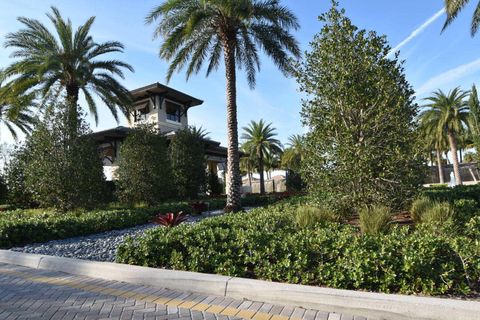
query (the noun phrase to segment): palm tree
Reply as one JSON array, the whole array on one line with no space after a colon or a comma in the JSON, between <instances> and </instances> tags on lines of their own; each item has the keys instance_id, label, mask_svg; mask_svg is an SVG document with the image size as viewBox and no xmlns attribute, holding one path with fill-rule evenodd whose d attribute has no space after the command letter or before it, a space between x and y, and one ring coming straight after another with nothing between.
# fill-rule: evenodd
<instances>
[{"instance_id":1,"label":"palm tree","mask_svg":"<svg viewBox=\"0 0 480 320\"><path fill-rule=\"evenodd\" d=\"M468 103L465 99L469 93L461 90L457 87L446 94L440 90L434 92L432 96L426 98L430 103L425 106L425 110L421 113L420 117L425 123L429 123L433 128L435 135L440 139L441 136L446 134L449 143L456 184L461 186L462 180L460 175L457 151L457 137L464 133L468 126L469 110Z\"/></svg>"},{"instance_id":2,"label":"palm tree","mask_svg":"<svg viewBox=\"0 0 480 320\"><path fill-rule=\"evenodd\" d=\"M34 104L33 102L34 98L32 94L19 96L11 94L11 92L3 92L0 99L0 123L3 123L16 141L18 137L16 129L18 129L26 134L30 133L33 125L35 121L30 108ZM4 80L4 75L3 70L0 70L0 92L6 89L2 89L2 84Z\"/></svg>"},{"instance_id":3,"label":"palm tree","mask_svg":"<svg viewBox=\"0 0 480 320\"><path fill-rule=\"evenodd\" d=\"M90 17L86 22L74 31L70 20L65 21L58 10L52 7L52 13L47 15L54 27L55 35L48 30L40 21L23 17L18 18L19 22L24 25L24 29L6 35L5 47L15 48L12 56L19 59L5 69L5 75L13 79L6 86L8 91L15 92L19 95L38 92L44 97L52 95L58 91L66 91L67 102L69 109L70 122L76 131L78 112L77 105L80 91L82 92L88 105L90 112L98 123L97 107L91 93L97 94L110 110L114 117L118 122L117 107L127 116L131 102L129 91L116 80L114 76L124 77L122 69L133 71L131 66L121 61L113 59L105 60L97 60L100 56L110 53L123 52L123 45L118 42L95 43L89 32L96 17Z\"/></svg>"},{"instance_id":4,"label":"palm tree","mask_svg":"<svg viewBox=\"0 0 480 320\"><path fill-rule=\"evenodd\" d=\"M256 156L257 160L260 177L260 193L265 194L264 175L264 161L267 154L279 154L282 150L281 142L275 138L276 134L276 129L272 127L272 124L266 124L262 119L258 122L252 121L247 127L243 127L244 132L240 138L244 141L242 148L251 154Z\"/></svg>"},{"instance_id":5,"label":"palm tree","mask_svg":"<svg viewBox=\"0 0 480 320\"><path fill-rule=\"evenodd\" d=\"M189 128L192 134L199 140L208 140L210 139L208 136L210 133L205 130L201 125L200 127L194 126L189 126Z\"/></svg>"},{"instance_id":6,"label":"palm tree","mask_svg":"<svg viewBox=\"0 0 480 320\"><path fill-rule=\"evenodd\" d=\"M470 116L469 118L471 138L473 143L473 145L476 151L477 162L480 154L480 103L475 84L472 87L468 103L470 111Z\"/></svg>"},{"instance_id":7,"label":"palm tree","mask_svg":"<svg viewBox=\"0 0 480 320\"><path fill-rule=\"evenodd\" d=\"M448 139L446 133L444 132L440 135L438 134L437 129L437 123L434 118L433 120L422 117L420 117L420 132L424 145L424 149L429 152L427 153L431 156L432 149L435 153L435 157L437 162L438 173L439 177L439 181L441 184L445 183L445 178L443 169L442 158L442 153L448 149Z\"/></svg>"},{"instance_id":8,"label":"palm tree","mask_svg":"<svg viewBox=\"0 0 480 320\"><path fill-rule=\"evenodd\" d=\"M272 170L277 169L278 167L279 162L279 158L282 152L281 151L278 153L274 153L270 152L265 154L264 161L264 167L265 171L267 174L267 179L271 180L272 178Z\"/></svg>"},{"instance_id":9,"label":"palm tree","mask_svg":"<svg viewBox=\"0 0 480 320\"><path fill-rule=\"evenodd\" d=\"M236 95L236 67L245 69L248 82L252 89L255 85L255 76L260 67L259 50L270 56L279 69L288 76L291 72L289 53L298 58L300 54L298 43L290 33L290 29L298 30L299 26L296 16L288 9L280 5L278 0L165 0L162 4L154 8L146 17L146 22L151 23L160 19L155 31L155 37L163 37L164 41L160 49L159 56L171 62L167 75L168 81L174 72L186 67L187 78L200 71L204 63L208 63L206 72L207 76L219 66L223 54L225 68L226 86L228 150L227 169L227 210L235 210L241 209L240 196L241 180L239 168L238 135Z\"/></svg>"},{"instance_id":10,"label":"palm tree","mask_svg":"<svg viewBox=\"0 0 480 320\"><path fill-rule=\"evenodd\" d=\"M247 174L248 179L250 188L252 187L253 170L254 171L256 167L256 158L248 153L246 150L242 150L246 155L240 158L240 169Z\"/></svg>"},{"instance_id":11,"label":"palm tree","mask_svg":"<svg viewBox=\"0 0 480 320\"><path fill-rule=\"evenodd\" d=\"M303 153L304 147L304 139L302 135L298 134L294 134L288 138L289 142L288 140L287 146L289 147L285 149L282 155L281 162L283 167L290 170L297 172L300 170L300 164L303 158L304 152Z\"/></svg>"},{"instance_id":12,"label":"palm tree","mask_svg":"<svg viewBox=\"0 0 480 320\"><path fill-rule=\"evenodd\" d=\"M469 0L445 0L445 9L447 14L447 18L442 29L442 31L446 29L456 18L460 12L469 2ZM480 0L477 4L476 8L472 17L471 26L471 33L472 37L477 33L480 21Z\"/></svg>"}]
</instances>

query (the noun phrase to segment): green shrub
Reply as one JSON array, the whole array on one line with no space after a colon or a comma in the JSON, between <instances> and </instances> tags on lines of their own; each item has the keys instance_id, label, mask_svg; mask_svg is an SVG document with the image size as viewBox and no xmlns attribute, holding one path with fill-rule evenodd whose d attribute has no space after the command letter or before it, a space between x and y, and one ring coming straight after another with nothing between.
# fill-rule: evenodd
<instances>
[{"instance_id":1,"label":"green shrub","mask_svg":"<svg viewBox=\"0 0 480 320\"><path fill-rule=\"evenodd\" d=\"M136 128L130 133L122 144L120 152L122 156L118 162L118 168L116 171L117 183L117 193L120 201L131 204L135 203L144 202L150 205L155 205L164 201L172 197L174 189L167 149L167 142L165 137L157 132L152 126L141 126Z\"/></svg>"},{"instance_id":2,"label":"green shrub","mask_svg":"<svg viewBox=\"0 0 480 320\"><path fill-rule=\"evenodd\" d=\"M423 196L414 201L412 204L410 212L413 220L416 223L420 223L425 212L434 205L434 203L430 198Z\"/></svg>"},{"instance_id":3,"label":"green shrub","mask_svg":"<svg viewBox=\"0 0 480 320\"><path fill-rule=\"evenodd\" d=\"M459 200L454 200L453 205L453 209L455 213L455 221L458 225L462 226L469 222L472 217L476 216L479 212L478 204L475 200L469 199L457 199Z\"/></svg>"},{"instance_id":4,"label":"green shrub","mask_svg":"<svg viewBox=\"0 0 480 320\"><path fill-rule=\"evenodd\" d=\"M428 228L419 228L412 233L408 227L395 227L387 234L375 235L359 234L353 226L325 222L312 228L298 228L291 217L296 214L297 205L293 205L295 198L266 208L255 209L250 212L233 214L204 220L194 225L182 225L168 231L162 228L147 231L144 236L126 240L117 250L117 262L162 268L219 274L300 284L326 286L338 288L388 292L436 294L466 293L474 289L478 279L474 268L480 260L473 257L467 268L470 273L466 273L457 249L461 242L456 246L452 238L436 234ZM469 241L474 242L469 236Z\"/></svg>"},{"instance_id":5,"label":"green shrub","mask_svg":"<svg viewBox=\"0 0 480 320\"><path fill-rule=\"evenodd\" d=\"M55 104L50 107L42 122L37 125L32 135L27 138L26 145L27 155L24 170L24 186L41 207L53 207L64 212L76 208L93 208L105 200L106 187L102 161L98 153L97 146L89 128L81 113L75 125L75 132L71 132L72 126L68 122L67 107L63 104Z\"/></svg>"},{"instance_id":6,"label":"green shrub","mask_svg":"<svg viewBox=\"0 0 480 320\"><path fill-rule=\"evenodd\" d=\"M424 178L424 169L416 152L415 119L418 108L414 101L414 92L406 79L402 61L395 57L384 59L384 52L390 50L385 40L376 33L358 29L339 7L335 1L331 9L319 17L324 23L322 28L311 43L311 51L307 53L296 69L297 81L308 98L303 101L301 114L304 125L308 127L302 157L302 175L313 196L319 198L327 192L329 203L334 209L347 203L352 211L365 205L382 204L395 209L401 209L414 198Z\"/></svg>"},{"instance_id":7,"label":"green shrub","mask_svg":"<svg viewBox=\"0 0 480 320\"><path fill-rule=\"evenodd\" d=\"M373 205L375 206L365 207L359 210L360 226L361 231L366 234L375 235L381 234L387 232L391 226L392 216L391 210L388 207L380 205Z\"/></svg>"},{"instance_id":8,"label":"green shrub","mask_svg":"<svg viewBox=\"0 0 480 320\"><path fill-rule=\"evenodd\" d=\"M29 152L25 146L26 145L15 146L12 152L9 162L6 164L5 177L7 183L8 195L7 199L8 203L20 208L27 208L37 206L34 200L32 191L26 187L26 170L29 159Z\"/></svg>"},{"instance_id":9,"label":"green shrub","mask_svg":"<svg viewBox=\"0 0 480 320\"><path fill-rule=\"evenodd\" d=\"M447 202L441 202L439 203L433 203L433 205L425 211L422 217L422 222L427 224L431 224L444 225L448 222L451 222L454 216L454 212L452 206Z\"/></svg>"},{"instance_id":10,"label":"green shrub","mask_svg":"<svg viewBox=\"0 0 480 320\"><path fill-rule=\"evenodd\" d=\"M200 191L205 191L206 175L205 173L206 163L204 142L200 138L194 128L189 128L177 131L170 141L168 152L172 170L173 181L176 189L176 196L182 199L188 198L191 199L197 198Z\"/></svg>"},{"instance_id":11,"label":"green shrub","mask_svg":"<svg viewBox=\"0 0 480 320\"><path fill-rule=\"evenodd\" d=\"M456 200L465 199L473 200L479 203L480 201L480 185L461 185L453 188L447 187L432 187L424 188L421 193L426 196L435 201L441 202L446 201L452 203Z\"/></svg>"},{"instance_id":12,"label":"green shrub","mask_svg":"<svg viewBox=\"0 0 480 320\"><path fill-rule=\"evenodd\" d=\"M296 224L300 227L310 227L318 223L327 222L334 222L338 221L338 215L331 210L327 208L323 207L316 207L305 205L298 207L296 211L295 220Z\"/></svg>"},{"instance_id":13,"label":"green shrub","mask_svg":"<svg viewBox=\"0 0 480 320\"><path fill-rule=\"evenodd\" d=\"M207 190L209 195L212 196L217 196L223 193L223 186L220 182L216 172L215 173L213 170L208 173L207 178Z\"/></svg>"}]
</instances>

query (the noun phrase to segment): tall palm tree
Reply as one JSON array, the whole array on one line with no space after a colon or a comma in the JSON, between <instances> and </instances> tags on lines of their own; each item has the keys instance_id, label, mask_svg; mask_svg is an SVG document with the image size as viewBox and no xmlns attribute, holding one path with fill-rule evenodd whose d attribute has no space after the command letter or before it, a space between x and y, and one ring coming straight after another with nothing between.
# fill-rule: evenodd
<instances>
[{"instance_id":1,"label":"tall palm tree","mask_svg":"<svg viewBox=\"0 0 480 320\"><path fill-rule=\"evenodd\" d=\"M160 49L159 56L171 62L167 75L168 81L174 72L186 67L187 80L192 74L200 72L204 62L208 64L206 72L207 76L219 66L223 54L226 80L226 91L228 143L227 176L227 210L239 210L241 206L240 199L241 178L239 168L238 135L236 95L236 67L245 69L248 82L252 89L255 85L255 76L260 67L259 50L270 56L279 69L286 75L291 73L289 54L299 58L300 54L298 43L290 33L291 29L297 30L299 26L296 16L288 9L280 5L278 0L166 0L154 9L146 16L146 23L152 23L159 19L155 32L155 37L163 37L164 41Z\"/></svg>"},{"instance_id":2,"label":"tall palm tree","mask_svg":"<svg viewBox=\"0 0 480 320\"><path fill-rule=\"evenodd\" d=\"M456 18L462 9L468 4L470 0L445 0L445 9L447 14L447 18L442 29L442 31L446 29ZM480 1L479 1L473 14L471 24L471 33L472 37L477 33L480 22Z\"/></svg>"},{"instance_id":3,"label":"tall palm tree","mask_svg":"<svg viewBox=\"0 0 480 320\"><path fill-rule=\"evenodd\" d=\"M461 90L457 87L446 94L440 90L434 92L432 96L426 98L430 103L424 106L425 110L420 115L421 121L431 124L437 137L440 137L446 134L449 143L456 184L461 186L462 180L460 175L457 151L457 140L458 136L465 132L468 127L469 110L468 103L465 99L469 93Z\"/></svg>"},{"instance_id":4,"label":"tall palm tree","mask_svg":"<svg viewBox=\"0 0 480 320\"><path fill-rule=\"evenodd\" d=\"M267 154L279 154L282 150L282 145L280 141L275 138L276 134L276 129L272 127L272 124L266 124L262 119L258 122L252 121L247 127L243 127L244 132L240 138L244 141L242 148L251 154L256 156L260 178L260 193L265 194L264 175L264 160Z\"/></svg>"},{"instance_id":5,"label":"tall palm tree","mask_svg":"<svg viewBox=\"0 0 480 320\"><path fill-rule=\"evenodd\" d=\"M54 27L55 34L49 31L47 27L38 20L21 17L17 20L25 27L17 32L7 34L6 38L5 47L14 48L13 57L19 59L5 69L6 76L12 79L6 85L7 89L20 95L38 91L44 97L51 95L58 90L66 92L67 101L69 109L70 123L76 128L78 113L78 99L81 91L88 105L90 112L98 123L97 108L92 93L98 95L118 122L117 107L127 116L131 102L129 91L116 80L114 76L124 77L122 69L133 71L131 66L121 61L113 59L105 60L97 59L107 53L123 52L123 45L118 42L95 43L90 33L90 29L96 17L91 17L82 25L74 31L70 20L65 21L57 8L51 7L52 12L47 15Z\"/></svg>"},{"instance_id":6,"label":"tall palm tree","mask_svg":"<svg viewBox=\"0 0 480 320\"><path fill-rule=\"evenodd\" d=\"M31 111L30 108L34 103L34 97L32 94L26 95L13 95L12 92L3 92L0 99L0 123L4 124L16 141L18 137L16 128L26 134L31 132L35 120ZM2 89L2 84L5 78L4 75L3 70L0 70L0 92L6 89Z\"/></svg>"},{"instance_id":7,"label":"tall palm tree","mask_svg":"<svg viewBox=\"0 0 480 320\"><path fill-rule=\"evenodd\" d=\"M300 164L303 157L304 151L303 153L304 147L304 139L302 135L298 134L294 134L289 137L287 145L289 147L284 150L282 155L281 162L283 167L289 170L295 171L298 173L300 169Z\"/></svg>"}]
</instances>

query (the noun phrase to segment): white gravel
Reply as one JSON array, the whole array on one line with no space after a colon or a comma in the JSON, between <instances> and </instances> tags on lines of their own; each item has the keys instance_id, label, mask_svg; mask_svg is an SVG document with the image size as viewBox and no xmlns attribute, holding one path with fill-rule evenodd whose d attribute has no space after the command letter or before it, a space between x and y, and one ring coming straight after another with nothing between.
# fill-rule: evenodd
<instances>
[{"instance_id":1,"label":"white gravel","mask_svg":"<svg viewBox=\"0 0 480 320\"><path fill-rule=\"evenodd\" d=\"M97 234L64 239L58 240L54 240L43 243L36 243L20 247L11 248L10 250L31 253L75 258L99 261L114 261L117 246L128 236L134 236L142 235L144 231L159 226L151 223L120 230L114 230Z\"/></svg>"},{"instance_id":2,"label":"white gravel","mask_svg":"<svg viewBox=\"0 0 480 320\"><path fill-rule=\"evenodd\" d=\"M116 250L119 244L123 242L126 237L130 236L134 237L143 235L146 230L157 227L162 227L151 223L119 230L114 230L97 234L51 241L43 243L37 243L19 247L12 248L9 250L22 252L58 256L75 258L98 261L115 261L116 255ZM205 218L218 215L223 214L223 210L217 210L202 214L202 216L189 216L185 223L195 223Z\"/></svg>"}]
</instances>

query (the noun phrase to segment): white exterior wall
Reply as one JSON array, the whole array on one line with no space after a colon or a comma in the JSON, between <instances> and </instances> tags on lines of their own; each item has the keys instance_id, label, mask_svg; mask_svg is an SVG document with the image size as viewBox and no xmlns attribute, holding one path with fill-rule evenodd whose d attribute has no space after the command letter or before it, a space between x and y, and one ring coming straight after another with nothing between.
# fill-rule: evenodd
<instances>
[{"instance_id":1,"label":"white exterior wall","mask_svg":"<svg viewBox=\"0 0 480 320\"><path fill-rule=\"evenodd\" d=\"M178 103L167 98L163 99L160 107L159 107L161 99L159 96L155 96L154 102L155 104L152 103L152 99L147 98L149 99L141 100L146 102L148 100L149 112L147 116L145 121L137 122L134 121L134 117L132 114L130 117L129 126L132 127L141 123L156 124L157 128L162 132L167 133L165 132L177 131L184 128L188 127L188 121L187 112L181 115L180 122L172 121L167 119L166 108L166 102L167 100L173 103L178 104L181 108L185 108L185 106Z\"/></svg>"}]
</instances>

